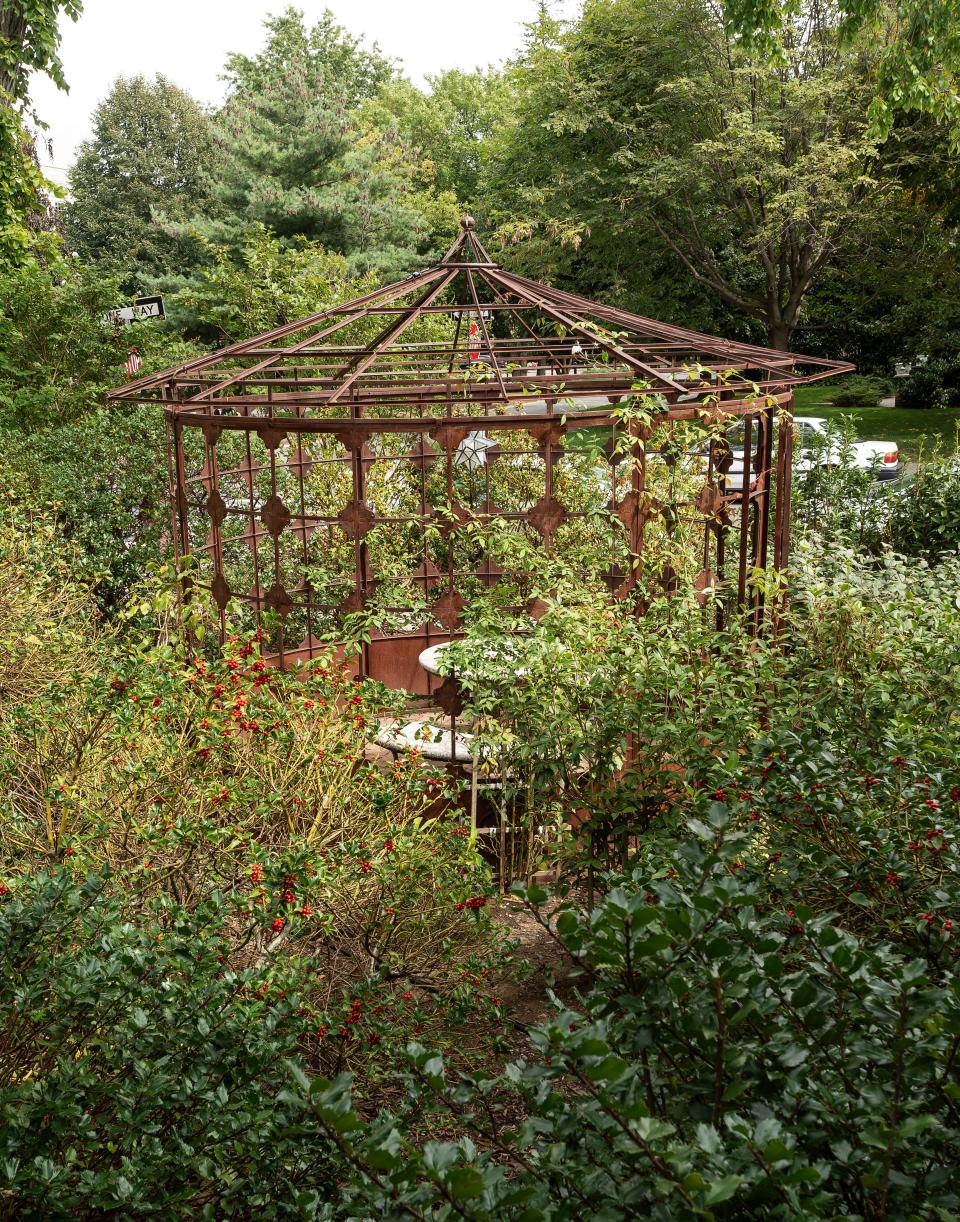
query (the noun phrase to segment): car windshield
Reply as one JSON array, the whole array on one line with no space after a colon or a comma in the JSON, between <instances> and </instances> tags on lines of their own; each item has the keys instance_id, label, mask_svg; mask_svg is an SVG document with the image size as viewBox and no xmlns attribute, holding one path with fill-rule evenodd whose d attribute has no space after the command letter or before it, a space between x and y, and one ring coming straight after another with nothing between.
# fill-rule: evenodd
<instances>
[{"instance_id":1,"label":"car windshield","mask_svg":"<svg viewBox=\"0 0 960 1222\"><path fill-rule=\"evenodd\" d=\"M824 437L824 431L813 424L806 422L797 422L796 427L799 432L799 441L801 445L809 445L815 441Z\"/></svg>"}]
</instances>

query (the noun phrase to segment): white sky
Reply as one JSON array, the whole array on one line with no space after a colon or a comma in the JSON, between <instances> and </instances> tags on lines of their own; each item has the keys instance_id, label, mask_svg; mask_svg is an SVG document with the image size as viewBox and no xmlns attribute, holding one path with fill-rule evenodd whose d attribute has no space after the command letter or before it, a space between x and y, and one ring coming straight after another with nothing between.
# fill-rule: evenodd
<instances>
[{"instance_id":1,"label":"white sky","mask_svg":"<svg viewBox=\"0 0 960 1222\"><path fill-rule=\"evenodd\" d=\"M90 134L90 114L117 76L164 74L203 103L214 104L223 98L223 83L218 79L228 52L253 53L263 42L263 18L286 7L287 0L86 0L78 23L63 20L61 54L70 91L64 95L44 76L33 79L33 102L40 117L48 124L54 152L52 163L43 150L40 161L49 177L62 183L80 142ZM446 0L300 0L297 4L311 24L329 7L344 28L379 45L384 54L399 61L409 77L421 85L425 76L454 66L465 70L503 61L521 46L523 23L533 19L537 0L476 0L471 4L453 4ZM577 0L561 0L551 9L559 16L572 11Z\"/></svg>"}]
</instances>

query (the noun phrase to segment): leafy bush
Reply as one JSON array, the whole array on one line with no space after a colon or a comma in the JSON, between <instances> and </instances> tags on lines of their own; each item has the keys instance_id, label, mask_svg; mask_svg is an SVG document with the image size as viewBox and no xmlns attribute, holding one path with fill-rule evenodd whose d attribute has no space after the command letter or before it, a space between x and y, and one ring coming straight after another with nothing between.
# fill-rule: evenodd
<instances>
[{"instance_id":1,"label":"leafy bush","mask_svg":"<svg viewBox=\"0 0 960 1222\"><path fill-rule=\"evenodd\" d=\"M954 358L930 358L922 364L915 363L908 377L899 382L896 397L897 406L904 408L927 408L948 407L960 405L960 363Z\"/></svg>"},{"instance_id":2,"label":"leafy bush","mask_svg":"<svg viewBox=\"0 0 960 1222\"><path fill-rule=\"evenodd\" d=\"M331 1147L298 1126L299 1112L286 1098L287 1065L302 1026L293 972L285 973L286 990L262 991L259 971L231 967L235 943L224 935L233 915L221 898L192 910L161 904L134 925L127 918L123 897L105 876L75 879L69 869L37 874L4 894L0 909L0 1046L4 1051L0 1081L0 1180L6 1207L20 1216L78 1218L121 1212L126 1216L289 1216L300 1181L331 1189Z\"/></svg>"},{"instance_id":3,"label":"leafy bush","mask_svg":"<svg viewBox=\"0 0 960 1222\"><path fill-rule=\"evenodd\" d=\"M96 664L90 655L96 617L87 592L77 580L75 570L48 518L23 514L6 500L0 502L0 710L38 698L52 683L70 681L75 674L89 674Z\"/></svg>"},{"instance_id":4,"label":"leafy bush","mask_svg":"<svg viewBox=\"0 0 960 1222\"><path fill-rule=\"evenodd\" d=\"M897 498L890 524L890 544L902 554L926 559L932 563L960 547L960 455L956 452L950 456L936 455L920 463L915 478Z\"/></svg>"},{"instance_id":5,"label":"leafy bush","mask_svg":"<svg viewBox=\"0 0 960 1222\"><path fill-rule=\"evenodd\" d=\"M960 1147L952 1066L960 1040L960 983L885 945L868 945L801 905L789 913L765 905L763 871L749 867L755 836L731 829L729 812L715 803L684 844L656 847L589 912L572 905L544 910L545 893L532 889L527 898L573 959L585 988L579 1002L530 1035L538 1059L511 1065L501 1077L450 1075L440 1058L412 1047L413 1086L450 1110L475 1137L413 1146L390 1121L360 1127L349 1110L349 1082L300 1081L301 1107L345 1146L356 1169L340 1204L326 1207L322 1217L419 1216L481 1219L714 1216L775 1218L950 1216L960 1204L953 1173Z\"/></svg>"},{"instance_id":6,"label":"leafy bush","mask_svg":"<svg viewBox=\"0 0 960 1222\"><path fill-rule=\"evenodd\" d=\"M828 402L840 407L874 407L885 397L893 393L893 384L889 379L875 375L851 375L836 381L830 386Z\"/></svg>"},{"instance_id":7,"label":"leafy bush","mask_svg":"<svg viewBox=\"0 0 960 1222\"><path fill-rule=\"evenodd\" d=\"M253 642L235 641L228 656L209 663L196 656L185 664L173 650L138 657L124 644L112 672L80 676L65 687L50 687L31 706L14 706L0 723L0 851L10 886L42 864L71 861L78 870L110 870L126 894L131 920L158 896L192 909L219 893L230 896L244 922L252 921L245 954L253 959L280 952L314 964L307 1008L332 1036L315 1050L321 1059L363 1061L370 1028L343 1023L349 999L373 997L408 1025L434 1026L450 1003L460 1011L465 967L489 947L484 911L491 882L465 829L455 817L438 822L438 804L456 800L456 786L414 754L385 775L363 758L385 692L374 684L353 684L342 668L323 660L297 676L269 670ZM396 1004L412 987L418 989L416 1006Z\"/></svg>"},{"instance_id":8,"label":"leafy bush","mask_svg":"<svg viewBox=\"0 0 960 1222\"><path fill-rule=\"evenodd\" d=\"M878 488L875 472L855 466L853 447L856 433L850 421L830 421L825 432L805 440L801 463L795 465L792 488L792 516L794 533L815 535L821 545L853 543L861 547L875 549L881 545L886 524L883 501L878 499Z\"/></svg>"}]
</instances>

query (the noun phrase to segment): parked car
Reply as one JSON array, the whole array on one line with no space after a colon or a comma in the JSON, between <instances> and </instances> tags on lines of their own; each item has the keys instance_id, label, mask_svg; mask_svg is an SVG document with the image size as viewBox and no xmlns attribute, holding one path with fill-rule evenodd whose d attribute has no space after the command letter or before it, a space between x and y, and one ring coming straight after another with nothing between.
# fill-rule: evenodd
<instances>
[{"instance_id":1,"label":"parked car","mask_svg":"<svg viewBox=\"0 0 960 1222\"><path fill-rule=\"evenodd\" d=\"M881 440L870 440L848 443L830 433L828 420L818 417L794 417L795 437L794 472L806 472L817 466L837 466L845 459L860 469L873 471L879 481L898 480L903 472L897 442ZM727 488L731 491L741 491L743 484L743 472L744 458L742 426L737 425L731 432L731 444L733 459L727 475ZM751 467L757 459L754 451Z\"/></svg>"}]
</instances>

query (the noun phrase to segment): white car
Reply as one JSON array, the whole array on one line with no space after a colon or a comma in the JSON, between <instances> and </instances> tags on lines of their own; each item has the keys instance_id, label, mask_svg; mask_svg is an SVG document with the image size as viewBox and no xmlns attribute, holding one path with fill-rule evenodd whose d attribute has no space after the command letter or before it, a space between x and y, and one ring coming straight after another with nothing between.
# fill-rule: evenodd
<instances>
[{"instance_id":1,"label":"white car","mask_svg":"<svg viewBox=\"0 0 960 1222\"><path fill-rule=\"evenodd\" d=\"M836 466L846 459L856 468L873 471L877 479L883 481L896 480L901 476L903 468L900 459L897 443L877 440L858 441L847 444L840 438L829 434L828 420L817 417L794 417L795 438L794 459L794 471L800 473L808 472L816 466ZM727 488L731 491L741 491L743 484L743 447L742 426L737 426L731 439L733 458L727 476ZM739 431L739 446L735 438Z\"/></svg>"}]
</instances>

